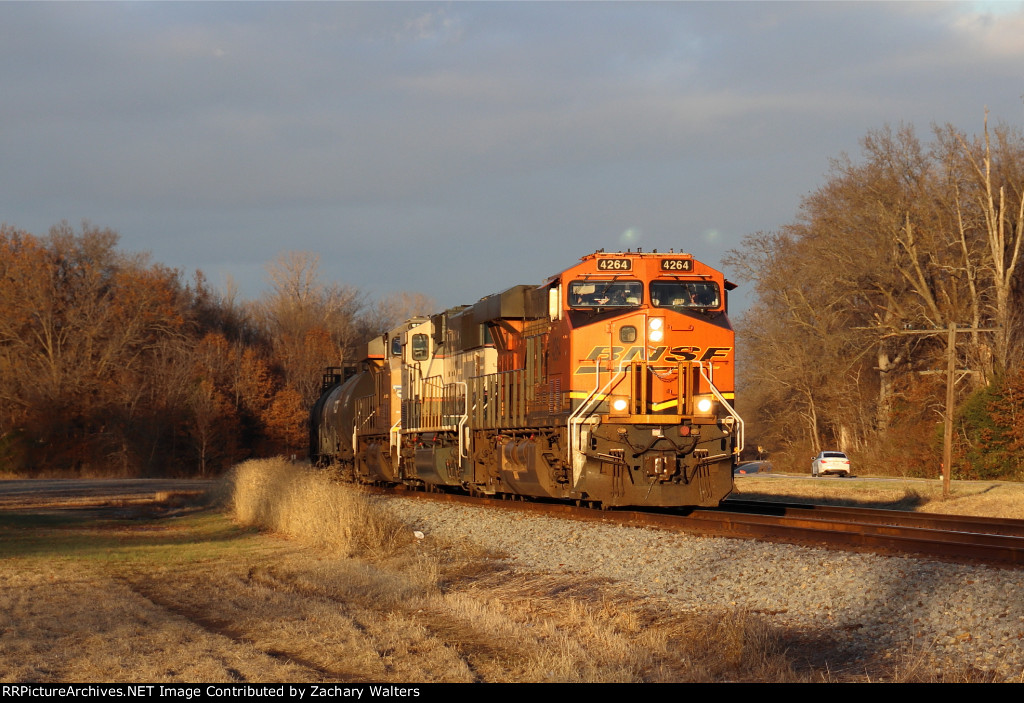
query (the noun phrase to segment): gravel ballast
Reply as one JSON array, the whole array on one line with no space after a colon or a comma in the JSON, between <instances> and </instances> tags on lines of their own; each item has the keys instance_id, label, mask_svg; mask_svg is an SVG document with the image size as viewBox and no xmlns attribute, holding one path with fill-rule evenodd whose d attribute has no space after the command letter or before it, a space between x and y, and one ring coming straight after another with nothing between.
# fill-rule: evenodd
<instances>
[{"instance_id":1,"label":"gravel ballast","mask_svg":"<svg viewBox=\"0 0 1024 703\"><path fill-rule=\"evenodd\" d=\"M831 653L845 652L844 661L827 662L835 670L855 670L863 660L893 654L911 645L999 675L1001 680L1024 681L1024 571L944 563L920 558L881 556L749 540L691 536L674 532L548 517L497 508L481 508L397 497L386 499L387 508L413 529L445 541L470 540L486 549L501 553L517 568L534 572L565 573L611 579L639 595L669 600L678 609L700 611L712 608L738 608L761 614L778 627L832 640Z\"/></svg>"}]
</instances>

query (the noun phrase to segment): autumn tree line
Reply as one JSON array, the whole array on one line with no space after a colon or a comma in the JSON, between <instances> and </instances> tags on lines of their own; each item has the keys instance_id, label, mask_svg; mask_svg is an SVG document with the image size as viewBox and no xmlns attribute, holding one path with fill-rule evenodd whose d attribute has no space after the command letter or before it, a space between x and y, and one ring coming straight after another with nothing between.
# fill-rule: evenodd
<instances>
[{"instance_id":1,"label":"autumn tree line","mask_svg":"<svg viewBox=\"0 0 1024 703\"><path fill-rule=\"evenodd\" d=\"M812 456L824 448L849 452L856 470L935 477L941 470L942 426L945 410L948 327L957 326L955 350L954 476L965 478L1024 478L1024 326L1021 247L1024 236L1024 137L1015 127L988 125L987 116L980 134L970 135L950 125L936 126L924 140L910 127L876 129L863 137L859 156L835 158L823 185L804 199L795 222L776 231L753 233L724 260L729 270L754 286L757 301L738 322L742 404L748 423L748 435L772 452L776 464L806 472Z\"/></svg>"},{"instance_id":2,"label":"autumn tree line","mask_svg":"<svg viewBox=\"0 0 1024 703\"><path fill-rule=\"evenodd\" d=\"M117 233L85 224L78 231L63 222L43 237L0 225L0 475L36 475L207 476L250 456L305 454L308 410L320 391L323 368L353 360L361 343L406 317L433 310L432 302L422 295L402 293L374 302L354 287L326 284L319 279L317 257L307 253L286 253L267 267L268 291L256 301L240 301L234 292L214 290L200 272L187 281L180 272L118 249Z\"/></svg>"}]
</instances>

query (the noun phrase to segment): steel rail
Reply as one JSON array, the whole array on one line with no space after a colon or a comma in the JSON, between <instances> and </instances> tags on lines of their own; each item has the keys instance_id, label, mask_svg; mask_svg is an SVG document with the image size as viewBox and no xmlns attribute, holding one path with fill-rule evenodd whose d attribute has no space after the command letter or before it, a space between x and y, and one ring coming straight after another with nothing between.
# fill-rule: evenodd
<instances>
[{"instance_id":1,"label":"steel rail","mask_svg":"<svg viewBox=\"0 0 1024 703\"><path fill-rule=\"evenodd\" d=\"M720 509L732 512L750 512L760 514L809 517L818 517L824 519L850 519L867 524L887 524L955 532L971 532L1024 537L1024 520L914 512L896 509L875 508L769 501L757 501L727 498L722 504Z\"/></svg>"},{"instance_id":2,"label":"steel rail","mask_svg":"<svg viewBox=\"0 0 1024 703\"><path fill-rule=\"evenodd\" d=\"M856 515L843 516L841 512L833 510L831 517L788 515L781 516L746 513L734 513L718 510L714 511L694 511L689 517L696 520L708 520L710 530L720 530L734 536L760 537L766 535L802 543L818 543L831 547L864 548L872 551L908 553L959 560L1024 565L1024 536L930 528L899 524L898 519L883 523L858 520Z\"/></svg>"}]
</instances>

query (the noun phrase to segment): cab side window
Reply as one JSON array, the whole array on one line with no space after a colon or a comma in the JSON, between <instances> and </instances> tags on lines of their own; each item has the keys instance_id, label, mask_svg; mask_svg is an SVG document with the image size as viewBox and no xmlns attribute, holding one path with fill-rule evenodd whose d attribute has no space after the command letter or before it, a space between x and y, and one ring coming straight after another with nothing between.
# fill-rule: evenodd
<instances>
[{"instance_id":1,"label":"cab side window","mask_svg":"<svg viewBox=\"0 0 1024 703\"><path fill-rule=\"evenodd\" d=\"M412 349L411 353L413 361L421 361L426 360L429 356L429 339L427 334L413 334L411 344Z\"/></svg>"}]
</instances>

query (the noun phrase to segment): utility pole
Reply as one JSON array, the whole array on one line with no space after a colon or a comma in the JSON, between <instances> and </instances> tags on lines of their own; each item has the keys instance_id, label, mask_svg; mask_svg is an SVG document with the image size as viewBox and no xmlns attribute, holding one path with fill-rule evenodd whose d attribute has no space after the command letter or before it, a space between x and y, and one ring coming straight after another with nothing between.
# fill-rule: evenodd
<instances>
[{"instance_id":1,"label":"utility pole","mask_svg":"<svg viewBox=\"0 0 1024 703\"><path fill-rule=\"evenodd\" d=\"M950 493L950 484L952 457L953 418L955 407L956 337L957 332L995 332L997 328L957 327L956 322L950 322L948 326L946 379L947 383L944 419L942 472L943 476L943 499L948 498ZM884 337L912 335L934 335L941 334L944 330L937 329L933 330L903 330L884 335Z\"/></svg>"},{"instance_id":2,"label":"utility pole","mask_svg":"<svg viewBox=\"0 0 1024 703\"><path fill-rule=\"evenodd\" d=\"M955 378L954 380L956 355L955 350L957 326L955 322L949 322L947 345L947 374L946 403L944 425L943 465L943 498L948 499L950 492L950 484L952 453L953 414L955 400L954 396Z\"/></svg>"}]
</instances>

